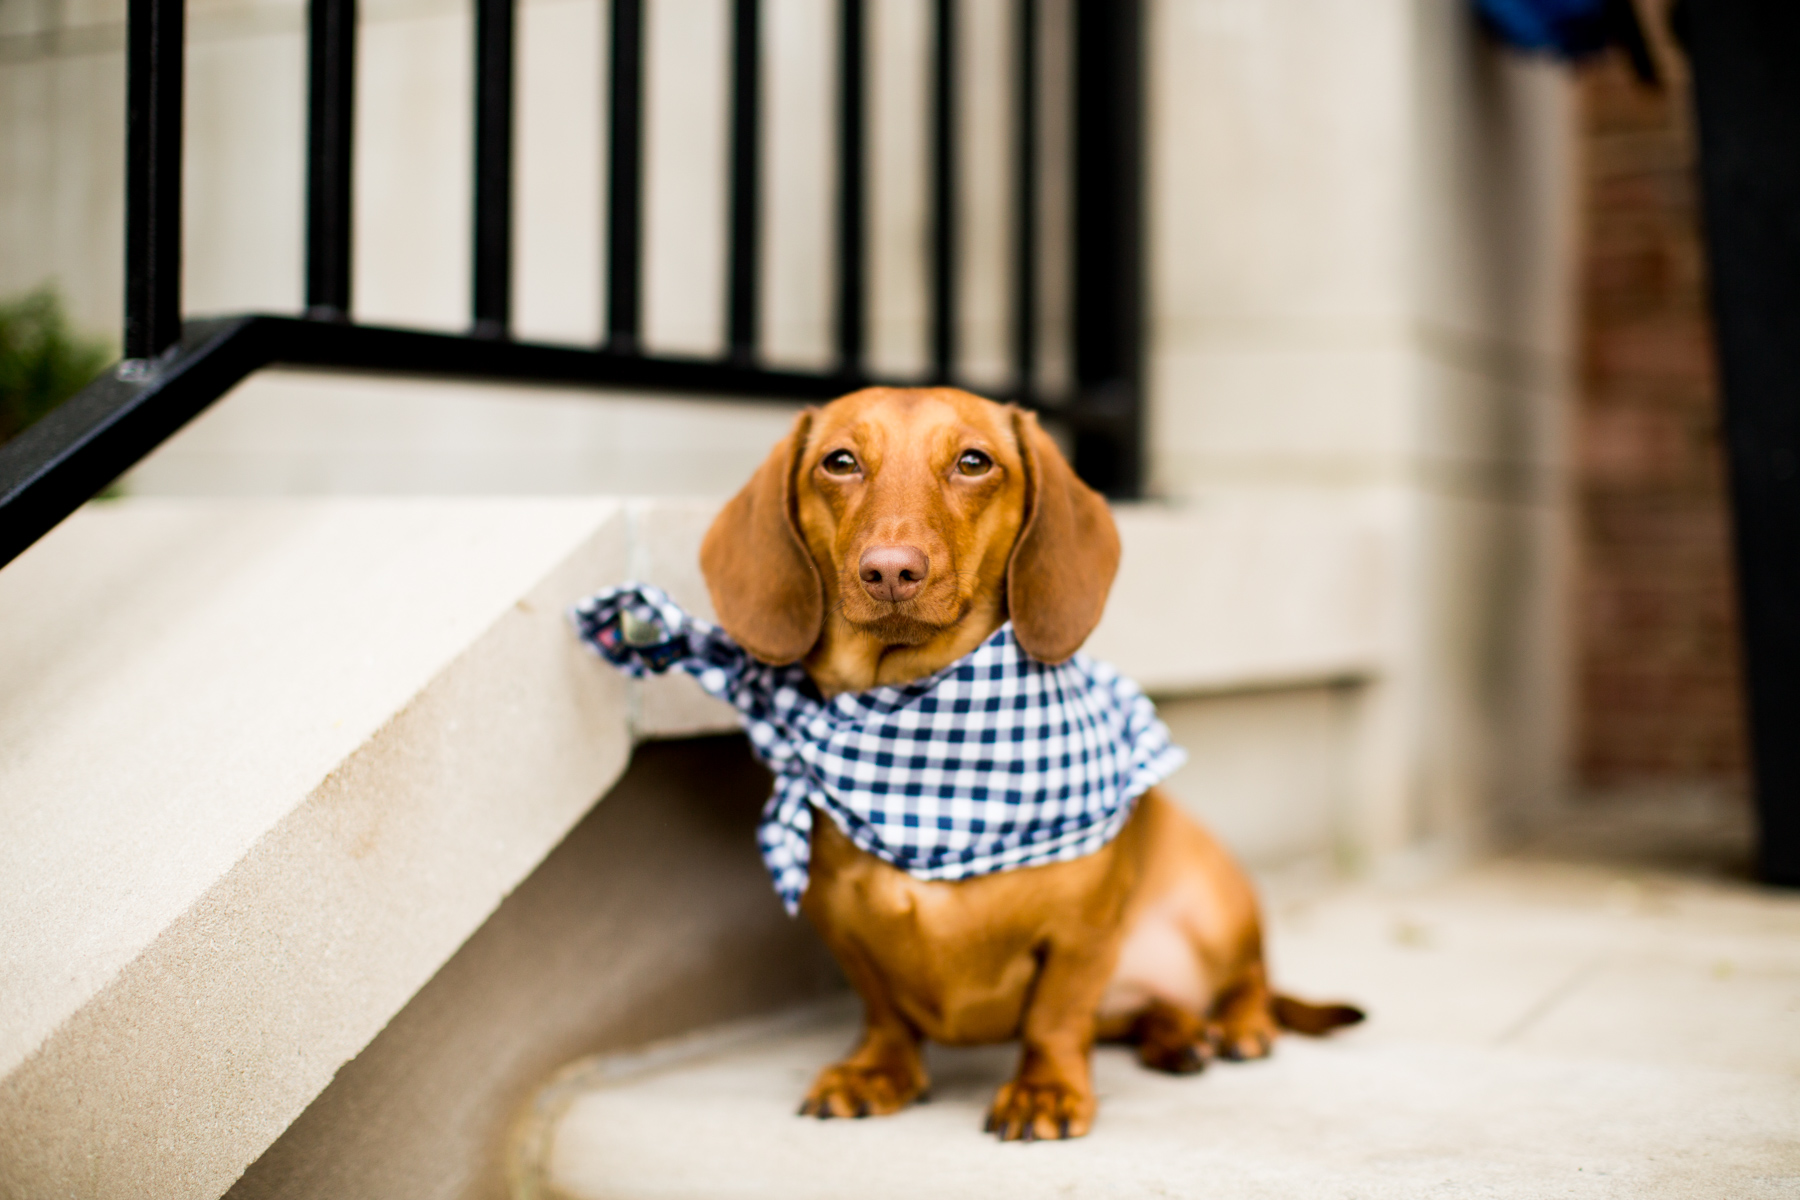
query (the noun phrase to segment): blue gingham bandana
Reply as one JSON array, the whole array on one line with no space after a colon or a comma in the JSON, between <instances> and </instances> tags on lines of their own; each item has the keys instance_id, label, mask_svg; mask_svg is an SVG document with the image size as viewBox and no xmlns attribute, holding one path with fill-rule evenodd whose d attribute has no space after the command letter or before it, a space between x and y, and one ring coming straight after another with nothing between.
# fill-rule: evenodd
<instances>
[{"instance_id":1,"label":"blue gingham bandana","mask_svg":"<svg viewBox=\"0 0 1800 1200\"><path fill-rule=\"evenodd\" d=\"M758 836L765 863L790 914L796 912L807 884L813 807L827 813L858 847L923 880L950 880L1078 858L1103 848L1125 824L1135 799L1186 760L1140 689L1109 666L1080 654L1055 667L1033 660L1018 647L1010 621L968 655L927 678L824 699L799 664L774 667L755 660L718 627L686 613L653 585L627 584L600 592L576 605L570 615L583 642L631 677L682 668L708 692L736 706L755 752L777 777Z\"/></svg>"}]
</instances>

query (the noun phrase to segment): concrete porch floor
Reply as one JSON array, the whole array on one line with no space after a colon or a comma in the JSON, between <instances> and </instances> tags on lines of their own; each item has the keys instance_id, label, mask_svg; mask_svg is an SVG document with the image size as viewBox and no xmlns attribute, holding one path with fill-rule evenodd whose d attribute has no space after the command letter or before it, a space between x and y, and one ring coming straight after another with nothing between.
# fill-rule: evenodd
<instances>
[{"instance_id":1,"label":"concrete porch floor","mask_svg":"<svg viewBox=\"0 0 1800 1200\"><path fill-rule=\"evenodd\" d=\"M1001 1146L979 1132L987 1099L1013 1063L1013 1047L932 1051L933 1101L888 1119L822 1122L793 1116L813 1072L847 1048L856 1033L855 1007L839 1004L702 1034L640 1054L575 1063L540 1095L515 1164L518 1195L560 1200L681 1200L1033 1196L1312 1197L1800 1197L1800 896L1764 891L1730 877L1742 850L1742 833L1706 807L1676 804L1590 811L1527 850L1420 883L1324 888L1277 877L1266 882L1276 980L1302 996L1355 999L1371 1012L1367 1025L1321 1043L1288 1036L1266 1063L1216 1065L1198 1078L1149 1074L1118 1047L1096 1052L1101 1114L1092 1136L1070 1143Z\"/></svg>"}]
</instances>

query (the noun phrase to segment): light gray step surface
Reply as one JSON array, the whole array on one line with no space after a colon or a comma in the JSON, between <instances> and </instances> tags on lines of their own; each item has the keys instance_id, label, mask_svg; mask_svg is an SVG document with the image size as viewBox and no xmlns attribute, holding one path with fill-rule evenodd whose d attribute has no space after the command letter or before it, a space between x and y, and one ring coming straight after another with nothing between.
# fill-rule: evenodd
<instances>
[{"instance_id":1,"label":"light gray step surface","mask_svg":"<svg viewBox=\"0 0 1800 1200\"><path fill-rule=\"evenodd\" d=\"M641 1056L577 1064L539 1098L539 1134L517 1176L538 1200L686 1200L1031 1196L1265 1198L1581 1197L1767 1198L1800 1196L1800 898L1605 868L1529 861L1493 865L1424 887L1347 890L1283 908L1272 935L1278 983L1307 995L1354 998L1372 1011L1368 1025L1322 1042L1287 1036L1268 1062L1216 1065L1199 1077L1169 1078L1142 1070L1122 1047L1096 1051L1101 1117L1089 1138L1061 1144L1000 1144L980 1132L985 1106L1014 1063L1013 1047L932 1051L933 1101L890 1118L823 1122L794 1115L813 1073L847 1049L857 1033L854 1005Z\"/></svg>"}]
</instances>

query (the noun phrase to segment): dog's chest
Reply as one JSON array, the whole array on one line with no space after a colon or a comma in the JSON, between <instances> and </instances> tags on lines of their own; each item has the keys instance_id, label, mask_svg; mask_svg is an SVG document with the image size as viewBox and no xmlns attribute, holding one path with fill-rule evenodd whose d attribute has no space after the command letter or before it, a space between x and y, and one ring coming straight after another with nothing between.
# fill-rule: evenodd
<instances>
[{"instance_id":1,"label":"dog's chest","mask_svg":"<svg viewBox=\"0 0 1800 1200\"><path fill-rule=\"evenodd\" d=\"M1038 963L1031 953L1036 921L966 895L969 882L921 881L859 850L859 861L836 864L814 879L825 901L814 914L853 939L910 1020L935 1041L951 1044L1003 1040L1016 1036Z\"/></svg>"},{"instance_id":2,"label":"dog's chest","mask_svg":"<svg viewBox=\"0 0 1800 1200\"><path fill-rule=\"evenodd\" d=\"M823 818L814 838L813 876L804 909L834 948L850 947L914 1024L931 1039L948 1044L993 1042L1017 1037L1046 943L1065 940L1063 926L1084 908L1079 896L1092 893L1106 872L1109 852L1054 866L1013 870L957 881L923 881L856 847Z\"/></svg>"}]
</instances>

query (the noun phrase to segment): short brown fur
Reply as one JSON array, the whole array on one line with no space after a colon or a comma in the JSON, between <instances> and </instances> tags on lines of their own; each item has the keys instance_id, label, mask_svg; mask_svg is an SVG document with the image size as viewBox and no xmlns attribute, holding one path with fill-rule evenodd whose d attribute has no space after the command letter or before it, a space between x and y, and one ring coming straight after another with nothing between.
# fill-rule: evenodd
<instances>
[{"instance_id":1,"label":"short brown fur","mask_svg":"<svg viewBox=\"0 0 1800 1200\"><path fill-rule=\"evenodd\" d=\"M1088 1053L1096 1039L1132 1041L1145 1065L1179 1074L1199 1070L1214 1057L1253 1058L1267 1054L1280 1027L1316 1034L1362 1019L1349 1005L1317 1006L1271 993L1264 972L1259 914L1252 886L1226 851L1157 787L1144 795L1121 834L1101 851L1070 862L1011 870L954 882L922 882L858 848L825 815L815 812L809 886L801 904L865 1002L865 1034L850 1056L820 1073L800 1111L824 1118L894 1113L927 1092L922 1040L954 1044L1021 1041L1021 1063L993 1101L987 1127L1005 1140L1081 1136L1095 1117ZM1044 662L1073 655L1098 622L1120 556L1116 530L1104 500L1079 481L1033 415L952 389L867 389L806 413L710 529L701 558L721 624L752 653L772 663L800 661L826 696L931 674L973 650L1010 617L1022 648ZM869 579L871 552L897 546L928 566L906 599L884 600Z\"/></svg>"}]
</instances>

